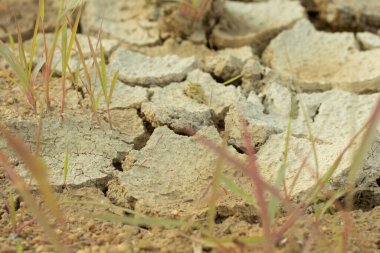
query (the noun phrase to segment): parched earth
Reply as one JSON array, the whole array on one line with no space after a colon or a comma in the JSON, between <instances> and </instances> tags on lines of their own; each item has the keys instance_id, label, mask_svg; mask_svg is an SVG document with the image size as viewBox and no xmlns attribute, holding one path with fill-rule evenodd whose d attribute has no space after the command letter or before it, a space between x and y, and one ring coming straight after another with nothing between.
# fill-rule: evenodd
<instances>
[{"instance_id":1,"label":"parched earth","mask_svg":"<svg viewBox=\"0 0 380 253\"><path fill-rule=\"evenodd\" d=\"M48 181L54 189L66 222L61 226L49 217L57 235L76 252L211 252L212 248L203 242L199 230L181 227L169 229L122 224L99 218L111 214L130 217L131 211L150 216L197 222L207 227L207 211L211 201L210 190L221 157L199 141L199 135L218 145L223 145L228 156L244 162L247 148L242 133L242 121L246 122L250 141L254 145L261 176L273 186L280 171L286 163L284 182L287 196L295 202L316 185L359 130L365 125L380 100L380 2L376 0L293 0L215 1L204 6L202 16L195 18L190 9L168 1L92 0L85 3L81 18L78 39L87 62L93 63L88 37L96 45L100 27L107 66L108 87L117 69L119 74L110 106L113 129L109 128L106 102L100 98L97 119L90 112L90 98L68 78L66 85L66 104L64 113L60 114L62 55L58 49L54 54L55 71L51 83L51 110L44 114L42 127L21 92L9 80L16 77L4 59L0 57L0 122L23 139L33 153L41 129L39 152L49 169ZM333 208L319 220L315 221L315 214L322 203L309 207L277 245L278 252L336 252L340 243L343 220L350 216L348 252L380 252L380 128L378 124L357 176L354 210L346 214ZM0 253L15 252L20 243L25 252L54 252L45 235L3 172L0 171ZM263 232L255 208L222 186L216 202L215 238L234 237L234 241L227 246L217 248L222 252L262 252L261 248L238 240L247 236L260 236ZM30 46L38 5L36 1L4 0L0 3L0 40L9 44L9 35L16 36L17 30L11 12L17 18L26 48ZM346 188L354 157L361 145L361 134L343 157L326 188L332 193ZM220 168L223 175L249 193L252 189L252 181L240 170L224 160ZM0 147L10 158L18 173L35 189L36 183L31 179L22 159L11 152L4 140L0 138ZM54 31L55 14L59 8L54 1L46 1L46 32ZM16 196L17 224L12 226L8 200L11 192ZM75 45L68 65L83 74L78 50ZM35 65L44 52L41 33L37 38ZM65 181L63 169L67 150L69 173ZM284 210L275 222L282 225L288 216ZM44 207L44 201L33 191L39 206ZM94 81L95 93L101 90L100 81ZM55 36L47 32L46 39L50 44Z\"/></svg>"}]
</instances>

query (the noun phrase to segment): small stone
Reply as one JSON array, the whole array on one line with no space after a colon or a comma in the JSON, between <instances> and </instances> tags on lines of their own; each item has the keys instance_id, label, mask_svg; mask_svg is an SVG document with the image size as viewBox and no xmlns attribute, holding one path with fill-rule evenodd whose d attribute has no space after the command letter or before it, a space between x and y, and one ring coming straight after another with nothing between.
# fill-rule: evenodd
<instances>
[{"instance_id":1,"label":"small stone","mask_svg":"<svg viewBox=\"0 0 380 253\"><path fill-rule=\"evenodd\" d=\"M131 251L131 247L126 244L128 243L123 243L118 245L117 246L117 250L120 252L126 252Z\"/></svg>"},{"instance_id":2,"label":"small stone","mask_svg":"<svg viewBox=\"0 0 380 253\"><path fill-rule=\"evenodd\" d=\"M42 252L40 253L45 252L46 252L46 248L42 245L38 245L40 246L37 246L35 250L37 251L35 252Z\"/></svg>"},{"instance_id":3,"label":"small stone","mask_svg":"<svg viewBox=\"0 0 380 253\"><path fill-rule=\"evenodd\" d=\"M365 50L369 50L377 48L380 48L380 37L377 35L367 32L359 32L361 33L357 33L356 37L361 44L362 46Z\"/></svg>"},{"instance_id":4,"label":"small stone","mask_svg":"<svg viewBox=\"0 0 380 253\"><path fill-rule=\"evenodd\" d=\"M14 98L8 98L6 101L6 105L13 105L16 101L16 99Z\"/></svg>"},{"instance_id":5,"label":"small stone","mask_svg":"<svg viewBox=\"0 0 380 253\"><path fill-rule=\"evenodd\" d=\"M62 230L60 229L55 229L56 236L57 234L58 236L62 234Z\"/></svg>"},{"instance_id":6,"label":"small stone","mask_svg":"<svg viewBox=\"0 0 380 253\"><path fill-rule=\"evenodd\" d=\"M289 116L291 111L292 103L292 95L288 88L285 87L274 82L270 84L264 89L260 95L261 95L262 98L263 96L266 113L279 115L280 116L284 118L290 117Z\"/></svg>"},{"instance_id":7,"label":"small stone","mask_svg":"<svg viewBox=\"0 0 380 253\"><path fill-rule=\"evenodd\" d=\"M244 65L248 60L254 58L254 56L251 48L247 46L239 48L229 48L217 51L217 54L215 55L206 56L204 60L205 64L205 68L207 72L211 72L216 76L221 78L224 80L228 80L235 77L241 73Z\"/></svg>"},{"instance_id":8,"label":"small stone","mask_svg":"<svg viewBox=\"0 0 380 253\"><path fill-rule=\"evenodd\" d=\"M259 146L266 142L270 135L281 132L285 129L286 122L283 118L279 118L272 115L268 115L264 113L264 108L259 99L254 93L251 93L248 100L244 98L242 98L234 104L230 108L225 119L225 131L228 137L228 143L242 150L246 150L242 136L242 124L241 119L245 120L248 124L248 128L251 138L252 145Z\"/></svg>"},{"instance_id":9,"label":"small stone","mask_svg":"<svg viewBox=\"0 0 380 253\"><path fill-rule=\"evenodd\" d=\"M262 84L260 81L263 79L266 70L265 67L260 64L259 60L255 59L249 59L245 64L243 67L242 72L242 88L245 94L248 94L253 91L260 91Z\"/></svg>"}]
</instances>

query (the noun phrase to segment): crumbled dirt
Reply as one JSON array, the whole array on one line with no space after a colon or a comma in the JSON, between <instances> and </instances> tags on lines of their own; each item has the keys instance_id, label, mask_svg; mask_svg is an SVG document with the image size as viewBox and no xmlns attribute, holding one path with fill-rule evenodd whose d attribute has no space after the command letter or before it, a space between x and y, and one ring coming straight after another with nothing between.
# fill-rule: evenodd
<instances>
[{"instance_id":1,"label":"crumbled dirt","mask_svg":"<svg viewBox=\"0 0 380 253\"><path fill-rule=\"evenodd\" d=\"M66 219L64 224L60 225L52 223L56 233L70 246L74 252L189 252L193 252L202 248L198 242L200 238L199 232L186 229L166 229L143 227L137 227L104 221L95 217L110 214L122 214L117 208L75 204L64 204L65 201L88 201L107 205L111 203L98 188L82 188L78 190L66 189L57 195L59 202ZM342 214L337 213L333 215L327 215L319 222L315 222L312 215L303 217L279 244L278 252L298 252L303 248L310 249L306 252L335 252L341 238ZM5 205L1 202L0 231L0 252L14 252L18 242L22 244L25 252L54 252L41 229L30 214L22 201L17 212L17 224L14 228L9 221L10 217ZM380 221L380 207L367 212L355 211L349 214L351 220L350 247L351 252L378 252L379 248ZM219 237L230 236L242 237L247 236L256 236L261 234L261 229L257 224L248 222L238 215L234 215L223 220L215 228L215 235ZM259 248L245 245L236 241L234 246L226 252L262 252ZM1 187L9 187L5 180L1 180ZM37 201L43 205L41 201L37 196ZM2 199L7 198L3 194Z\"/></svg>"}]
</instances>

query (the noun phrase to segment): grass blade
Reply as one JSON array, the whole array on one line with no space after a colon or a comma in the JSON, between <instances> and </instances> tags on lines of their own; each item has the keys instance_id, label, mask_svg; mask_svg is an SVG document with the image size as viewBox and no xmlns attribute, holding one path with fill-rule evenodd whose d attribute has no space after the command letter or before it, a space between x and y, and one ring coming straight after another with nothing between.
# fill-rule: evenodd
<instances>
[{"instance_id":1,"label":"grass blade","mask_svg":"<svg viewBox=\"0 0 380 253\"><path fill-rule=\"evenodd\" d=\"M68 62L70 55L67 55L67 25L66 20L64 20L62 25L61 32L61 48L62 66L62 76L65 76L66 74L66 70Z\"/></svg>"},{"instance_id":2,"label":"grass blade","mask_svg":"<svg viewBox=\"0 0 380 253\"><path fill-rule=\"evenodd\" d=\"M82 5L80 6L82 7L83 0L73 0L69 2L71 3L65 8L66 9L60 8L59 14L57 18L57 23L60 23L60 20L64 18L65 18L66 15L73 10L77 9L78 5ZM62 1L61 4L67 2L64 0L60 0Z\"/></svg>"},{"instance_id":3,"label":"grass blade","mask_svg":"<svg viewBox=\"0 0 380 253\"><path fill-rule=\"evenodd\" d=\"M301 96L298 96L299 102L300 107L304 118L305 120L309 138L311 145L312 151L313 153L314 163L316 167L315 176L316 174L316 178L318 181L320 176L319 173L319 165L318 156L316 148L316 142L315 137L313 134L311 125L309 121L309 116L306 109L302 99Z\"/></svg>"},{"instance_id":4,"label":"grass blade","mask_svg":"<svg viewBox=\"0 0 380 253\"><path fill-rule=\"evenodd\" d=\"M119 70L118 69L115 73L113 78L112 81L109 93L109 100L107 101L109 105L110 105L112 101L111 101L114 90L118 79L119 74Z\"/></svg>"},{"instance_id":5,"label":"grass blade","mask_svg":"<svg viewBox=\"0 0 380 253\"><path fill-rule=\"evenodd\" d=\"M108 100L107 91L107 87L106 78L102 76L102 71L100 66L99 65L96 53L93 46L91 41L89 37L88 36L88 41L91 52L92 57L95 65L97 76L99 77L101 86L106 103Z\"/></svg>"},{"instance_id":6,"label":"grass blade","mask_svg":"<svg viewBox=\"0 0 380 253\"><path fill-rule=\"evenodd\" d=\"M23 247L21 243L19 242L18 241L17 246L16 253L23 253L24 251L23 252Z\"/></svg>"},{"instance_id":7,"label":"grass blade","mask_svg":"<svg viewBox=\"0 0 380 253\"><path fill-rule=\"evenodd\" d=\"M244 142L244 146L246 147L246 151L248 166L247 172L251 180L254 185L253 193L258 204L260 208L258 209L259 211L260 217L262 224L265 241L265 246L264 252L272 252L273 250L274 243L271 232L270 219L268 207L265 197L265 189L262 183L263 181L261 177L260 171L257 164L253 146L251 142L251 137L248 128L247 123L241 115L240 118L242 129L242 134Z\"/></svg>"},{"instance_id":8,"label":"grass blade","mask_svg":"<svg viewBox=\"0 0 380 253\"><path fill-rule=\"evenodd\" d=\"M100 41L100 50L101 68L101 73L102 83L106 84L105 85L106 94L105 92L105 99L106 97L108 102L108 96L106 87L107 83L107 79L106 66L105 56L104 51L101 40Z\"/></svg>"},{"instance_id":9,"label":"grass blade","mask_svg":"<svg viewBox=\"0 0 380 253\"><path fill-rule=\"evenodd\" d=\"M30 50L30 54L28 70L28 76L30 76L32 71L34 57L36 45L37 40L37 36L40 22L41 11L41 7L40 9L36 19L36 23L34 29L33 35L32 42ZM41 4L41 0L40 1L40 6Z\"/></svg>"},{"instance_id":10,"label":"grass blade","mask_svg":"<svg viewBox=\"0 0 380 253\"><path fill-rule=\"evenodd\" d=\"M282 183L285 196L287 196L287 193L285 181L286 169L288 165L288 155L289 147L291 132L292 121L294 116L294 104L295 103L291 102L291 109L289 113L288 123L287 128L284 147L283 158L283 162L277 173L275 183L275 188L280 189ZM269 202L269 212L270 214L271 222L273 222L277 212L278 208L278 203L277 199L273 196L271 196Z\"/></svg>"},{"instance_id":11,"label":"grass blade","mask_svg":"<svg viewBox=\"0 0 380 253\"><path fill-rule=\"evenodd\" d=\"M221 181L222 186L226 188L246 202L246 203L251 205L258 209L258 207L256 203L253 200L251 195L247 193L241 188L231 180L226 177L222 175L220 178L220 183Z\"/></svg>"},{"instance_id":12,"label":"grass blade","mask_svg":"<svg viewBox=\"0 0 380 253\"><path fill-rule=\"evenodd\" d=\"M40 0L39 3L39 14L41 18L42 21L44 21L45 13L45 5L44 0Z\"/></svg>"},{"instance_id":13,"label":"grass blade","mask_svg":"<svg viewBox=\"0 0 380 253\"><path fill-rule=\"evenodd\" d=\"M16 209L14 196L12 191L11 193L10 191L9 196L9 209L11 220L12 226L15 227L16 225Z\"/></svg>"},{"instance_id":14,"label":"grass blade","mask_svg":"<svg viewBox=\"0 0 380 253\"><path fill-rule=\"evenodd\" d=\"M15 44L14 39L11 33L8 33L8 37L10 46L11 46L12 50L15 50Z\"/></svg>"},{"instance_id":15,"label":"grass blade","mask_svg":"<svg viewBox=\"0 0 380 253\"><path fill-rule=\"evenodd\" d=\"M59 209L58 205L56 200L52 189L49 184L48 179L47 168L44 162L41 159L34 157L25 145L22 140L10 133L5 127L0 125L0 132L3 137L7 142L8 146L23 160L27 168L31 174L38 184L39 189L45 200L47 205L51 211L58 220L63 221L63 216Z\"/></svg>"},{"instance_id":16,"label":"grass blade","mask_svg":"<svg viewBox=\"0 0 380 253\"><path fill-rule=\"evenodd\" d=\"M334 162L327 171L320 179L315 188L310 195L307 196L306 205L315 202L316 199L318 195L328 182L331 178L337 169L344 156L347 152L353 145L355 141L360 135L367 127L369 124L369 120L351 139L350 141L339 155Z\"/></svg>"},{"instance_id":17,"label":"grass blade","mask_svg":"<svg viewBox=\"0 0 380 253\"><path fill-rule=\"evenodd\" d=\"M11 68L17 75L21 81L21 86L22 84L23 89L29 89L29 83L27 75L23 68L21 63L2 41L0 41L0 56L1 54L10 66Z\"/></svg>"},{"instance_id":18,"label":"grass blade","mask_svg":"<svg viewBox=\"0 0 380 253\"><path fill-rule=\"evenodd\" d=\"M25 53L23 41L22 36L18 22L16 26L17 27L18 37L19 53L19 57L21 65L24 68L22 69L27 69L26 66L27 66Z\"/></svg>"},{"instance_id":19,"label":"grass blade","mask_svg":"<svg viewBox=\"0 0 380 253\"><path fill-rule=\"evenodd\" d=\"M181 227L193 229L202 230L202 228L199 224L186 222L186 221L170 219L154 217L150 217L142 215L137 215L133 217L126 216L112 215L100 215L102 216L97 216L101 219L109 221L118 222L122 222L128 224L132 226L155 226L162 227L170 229L171 228L177 228Z\"/></svg>"},{"instance_id":20,"label":"grass blade","mask_svg":"<svg viewBox=\"0 0 380 253\"><path fill-rule=\"evenodd\" d=\"M355 187L356 181L362 168L370 148L373 143L377 131L377 127L380 119L380 98L379 98L376 106L371 116L368 121L368 126L361 141L360 145L357 149L353 158L353 162L350 168L348 178L348 182L347 182L350 193L348 197L348 205L350 210L353 206L354 202L354 195L353 191Z\"/></svg>"},{"instance_id":21,"label":"grass blade","mask_svg":"<svg viewBox=\"0 0 380 253\"><path fill-rule=\"evenodd\" d=\"M32 107L35 113L37 111L36 100L36 94L29 80L27 68L27 66L22 64L20 60L24 59L26 65L26 62L25 57L20 56L18 60L15 55L1 40L0 43L0 56L3 56L11 68L16 74L20 80L20 82L16 82L16 85L19 87L26 97L29 103ZM19 43L19 48L22 52L23 50L23 46L22 45L21 47Z\"/></svg>"},{"instance_id":22,"label":"grass blade","mask_svg":"<svg viewBox=\"0 0 380 253\"><path fill-rule=\"evenodd\" d=\"M69 160L68 149L68 145L66 145L66 149L64 163L64 171L63 169L64 175L64 183L62 184L66 185L67 181L68 171L68 164Z\"/></svg>"},{"instance_id":23,"label":"grass blade","mask_svg":"<svg viewBox=\"0 0 380 253\"><path fill-rule=\"evenodd\" d=\"M261 236L246 236L234 237L228 236L230 237L225 237L217 238L217 243L212 239L204 239L201 241L204 246L209 247L216 248L221 245L227 245L225 246L236 244L241 245L243 244L248 245L261 244L264 242L264 238Z\"/></svg>"},{"instance_id":24,"label":"grass blade","mask_svg":"<svg viewBox=\"0 0 380 253\"><path fill-rule=\"evenodd\" d=\"M69 43L67 49L67 54L66 58L69 59L70 59L72 50L75 40L76 35L78 30L79 24L80 19L82 11L82 7L81 6L78 13L74 24L71 30L71 34ZM68 20L68 16L65 22L66 26L67 24Z\"/></svg>"},{"instance_id":25,"label":"grass blade","mask_svg":"<svg viewBox=\"0 0 380 253\"><path fill-rule=\"evenodd\" d=\"M240 74L228 80L221 84L225 86L232 83L237 80L241 78L242 76L242 74Z\"/></svg>"},{"instance_id":26,"label":"grass blade","mask_svg":"<svg viewBox=\"0 0 380 253\"><path fill-rule=\"evenodd\" d=\"M23 178L17 174L15 169L9 160L0 149L0 164L3 166L0 166L5 172L11 181L22 197L23 200L26 204L28 208L36 219L37 221L44 230L47 237L54 247L56 251L62 253L67 253L71 251L68 248L62 244L52 228L51 228L45 215L39 208L33 196L29 191L25 182Z\"/></svg>"},{"instance_id":27,"label":"grass blade","mask_svg":"<svg viewBox=\"0 0 380 253\"><path fill-rule=\"evenodd\" d=\"M213 234L214 224L215 226L215 220L217 212L216 209L216 205L218 197L218 191L220 183L220 179L222 172L223 159L220 155L217 159L215 167L214 172L213 178L211 186L211 196L208 202L208 229L209 234ZM226 143L223 144L226 145Z\"/></svg>"}]
</instances>

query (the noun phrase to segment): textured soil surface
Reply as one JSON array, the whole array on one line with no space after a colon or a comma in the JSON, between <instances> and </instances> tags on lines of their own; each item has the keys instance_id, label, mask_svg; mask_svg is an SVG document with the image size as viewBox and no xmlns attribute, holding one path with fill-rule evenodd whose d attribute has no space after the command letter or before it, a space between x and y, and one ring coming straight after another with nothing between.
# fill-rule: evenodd
<instances>
[{"instance_id":1,"label":"textured soil surface","mask_svg":"<svg viewBox=\"0 0 380 253\"><path fill-rule=\"evenodd\" d=\"M216 170L246 193L252 193L253 181L235 164L245 164L248 150L247 137L254 147L262 179L275 186L280 171L285 167L281 194L296 204L316 185L349 143L353 141L323 191L327 195L318 202L305 208L293 226L277 240L275 252L380 252L380 125L375 126L373 140L364 151L362 163L356 176L353 210L348 212L339 211L346 201L343 195L319 219L316 215L334 193L347 188L350 172L363 135L353 138L367 122L380 99L380 3L376 0L320 0L199 1L201 6L197 9L173 1L91 0L84 4L78 37L83 57L92 65L91 45L97 42L100 28L107 68L107 84L109 88L115 72L120 71L110 106L111 121L108 116L105 99L99 95L98 115L91 114L91 98L69 77L65 83L66 94L64 114L60 110L61 99L62 55L58 48L54 53L55 68L50 84L50 109L41 116L35 114L24 95L11 81L18 78L0 54L0 123L22 139L31 152L38 152L48 167L48 181L54 191L65 221L59 222L47 212L47 220L61 240L73 252L263 252L262 244L249 242L243 239L262 236L264 232L257 210L244 193L238 195L227 185L222 185L211 195ZM57 252L4 172L0 169L0 253L16 252L20 244L25 252ZM0 5L0 40L10 47L9 36L17 37L17 27L12 15L16 17L25 45L30 48L39 1L1 0ZM18 174L25 179L41 210L46 210L46 203L37 190L37 184L30 174L23 159L12 152L4 139L0 137L0 150L8 156ZM34 66L38 65L44 51L44 39L49 45L54 39L55 17L59 7L54 1L46 1L45 36L38 35ZM183 224L169 227L124 223L120 221L123 217L131 221L136 213L159 219L182 220ZM206 240L201 230L208 227L208 209L214 201L216 210L212 239ZM83 77L79 50L75 45L68 65ZM290 210L283 206L273 223L273 228L288 224ZM224 148L221 156L199 140L199 136ZM15 197L16 223L11 223L10 193ZM94 79L93 84L95 94L101 92L100 80ZM65 180L63 169L67 153L68 159L68 174ZM44 87L36 85L36 93L43 97ZM185 224L196 223L202 227L190 227ZM235 160L233 165L220 157ZM230 238L229 244L219 238ZM40 74L35 83L42 83ZM342 237L349 243L342 245Z\"/></svg>"}]
</instances>

